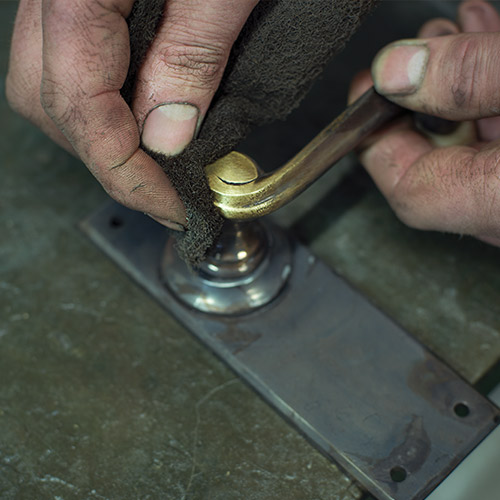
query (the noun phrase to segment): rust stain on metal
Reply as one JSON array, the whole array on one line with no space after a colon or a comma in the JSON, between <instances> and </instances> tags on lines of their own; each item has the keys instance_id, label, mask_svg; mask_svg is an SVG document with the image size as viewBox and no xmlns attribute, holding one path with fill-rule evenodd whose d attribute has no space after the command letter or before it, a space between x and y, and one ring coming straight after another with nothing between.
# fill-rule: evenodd
<instances>
[{"instance_id":1,"label":"rust stain on metal","mask_svg":"<svg viewBox=\"0 0 500 500\"><path fill-rule=\"evenodd\" d=\"M407 384L410 389L429 403L442 414L450 415L453 410L453 406L456 399L453 387L456 384L457 376L442 364L437 362L435 358L428 354L422 362L416 363L409 372L407 379Z\"/></svg>"},{"instance_id":2,"label":"rust stain on metal","mask_svg":"<svg viewBox=\"0 0 500 500\"><path fill-rule=\"evenodd\" d=\"M217 339L225 344L231 351L235 355L246 349L263 336L259 333L245 331L234 325L228 325L225 331L217 335Z\"/></svg>"},{"instance_id":3,"label":"rust stain on metal","mask_svg":"<svg viewBox=\"0 0 500 500\"><path fill-rule=\"evenodd\" d=\"M388 457L377 462L376 467L379 471L383 472L387 471L387 475L384 482L392 483L389 472L395 466L403 467L409 474L417 472L425 463L431 451L432 444L424 425L422 416L413 415L411 421L406 428L404 434L404 440L394 448Z\"/></svg>"},{"instance_id":4,"label":"rust stain on metal","mask_svg":"<svg viewBox=\"0 0 500 500\"><path fill-rule=\"evenodd\" d=\"M387 456L378 460L374 457L366 456L355 453L349 453L350 457L355 457L367 465L371 472L373 479L380 484L384 484L386 489L390 491L392 495L396 494L401 483L395 482L391 477L391 470L396 467L403 468L408 475L415 474L424 466L432 450L432 442L424 426L423 417L416 415L412 415L411 420L401 434L394 436L395 446Z\"/></svg>"}]
</instances>

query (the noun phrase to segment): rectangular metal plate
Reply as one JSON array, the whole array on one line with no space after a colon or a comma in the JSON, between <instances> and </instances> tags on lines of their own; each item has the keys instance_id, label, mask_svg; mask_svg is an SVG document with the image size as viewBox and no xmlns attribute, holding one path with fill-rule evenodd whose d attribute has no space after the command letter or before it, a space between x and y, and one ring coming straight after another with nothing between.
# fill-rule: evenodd
<instances>
[{"instance_id":1,"label":"rectangular metal plate","mask_svg":"<svg viewBox=\"0 0 500 500\"><path fill-rule=\"evenodd\" d=\"M299 244L295 244L294 263L289 285L272 304L251 314L240 317L214 317L186 308L172 296L159 280L159 262L167 237L165 230L146 216L111 203L83 222L82 227L89 237L201 340L215 352L271 404L302 431L324 452L336 461L380 500L420 500L426 497L498 423L500 411L457 375Z\"/></svg>"}]
</instances>

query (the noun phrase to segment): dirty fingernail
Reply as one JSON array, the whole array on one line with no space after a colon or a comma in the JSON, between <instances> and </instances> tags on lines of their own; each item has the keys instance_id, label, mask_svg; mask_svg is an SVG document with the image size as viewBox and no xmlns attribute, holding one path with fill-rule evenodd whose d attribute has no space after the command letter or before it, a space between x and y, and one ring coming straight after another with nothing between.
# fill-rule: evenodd
<instances>
[{"instance_id":1,"label":"dirty fingernail","mask_svg":"<svg viewBox=\"0 0 500 500\"><path fill-rule=\"evenodd\" d=\"M402 43L392 45L381 51L376 57L372 67L372 74L376 90L382 94L410 94L418 90L424 78L429 56L429 51L426 45L416 41L409 41Z\"/></svg>"},{"instance_id":2,"label":"dirty fingernail","mask_svg":"<svg viewBox=\"0 0 500 500\"><path fill-rule=\"evenodd\" d=\"M174 156L182 152L193 139L196 133L200 113L198 108L193 105L185 103L167 103L154 108L149 114L145 121L142 136L142 142L148 149L165 155Z\"/></svg>"},{"instance_id":3,"label":"dirty fingernail","mask_svg":"<svg viewBox=\"0 0 500 500\"><path fill-rule=\"evenodd\" d=\"M180 232L185 232L185 229L186 230L184 226L180 224L164 218L154 216L150 214L146 214L150 217L157 222L166 227L173 230Z\"/></svg>"}]
</instances>

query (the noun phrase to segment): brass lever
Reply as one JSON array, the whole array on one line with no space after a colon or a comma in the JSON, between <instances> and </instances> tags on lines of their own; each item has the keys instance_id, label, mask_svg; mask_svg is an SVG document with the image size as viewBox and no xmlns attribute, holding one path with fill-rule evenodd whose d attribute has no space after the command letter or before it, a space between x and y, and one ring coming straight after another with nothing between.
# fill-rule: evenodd
<instances>
[{"instance_id":1,"label":"brass lever","mask_svg":"<svg viewBox=\"0 0 500 500\"><path fill-rule=\"evenodd\" d=\"M224 217L228 219L242 220L255 218L271 213L295 198L339 160L357 146L368 136L379 128L404 112L402 108L376 93L372 87L331 123L294 157L284 165L271 173L260 175L257 165L247 156L237 152L232 152L207 167L206 173L209 184L214 196L214 202Z\"/></svg>"}]
</instances>

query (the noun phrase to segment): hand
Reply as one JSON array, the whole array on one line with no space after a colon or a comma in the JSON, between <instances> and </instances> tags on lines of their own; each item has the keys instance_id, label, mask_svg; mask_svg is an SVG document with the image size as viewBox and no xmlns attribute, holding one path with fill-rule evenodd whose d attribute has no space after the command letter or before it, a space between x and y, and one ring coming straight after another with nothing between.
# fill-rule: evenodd
<instances>
[{"instance_id":1,"label":"hand","mask_svg":"<svg viewBox=\"0 0 500 500\"><path fill-rule=\"evenodd\" d=\"M350 99L354 99L366 90L373 82L377 91L403 107L452 120L477 120L478 141L469 146L435 147L422 135L413 129L409 121L395 124L369 140L360 156L361 161L401 220L414 228L443 231L471 235L500 247L500 17L491 4L482 0L468 0L459 5L458 24L444 19L436 19L424 24L419 33L419 39L396 42L383 49L374 60L372 67L372 77L367 73L359 75L352 84Z\"/></svg>"},{"instance_id":2,"label":"hand","mask_svg":"<svg viewBox=\"0 0 500 500\"><path fill-rule=\"evenodd\" d=\"M37 125L58 143L81 158L109 194L119 202L131 208L145 212L166 226L181 230L186 223L185 210L175 190L158 164L139 147L141 140L146 147L170 156L180 153L192 139L202 121L220 81L232 46L247 18L259 0L167 0L164 18L139 74L135 97L130 109L121 97L120 90L126 78L129 62L129 36L126 21L135 0L20 0L12 43L9 70L6 85L7 98L14 109Z\"/></svg>"}]
</instances>

